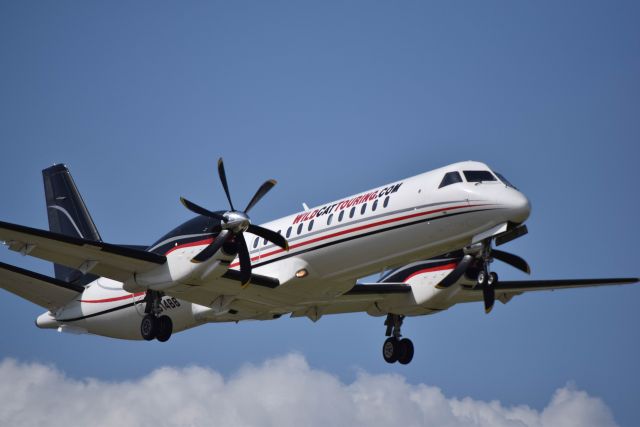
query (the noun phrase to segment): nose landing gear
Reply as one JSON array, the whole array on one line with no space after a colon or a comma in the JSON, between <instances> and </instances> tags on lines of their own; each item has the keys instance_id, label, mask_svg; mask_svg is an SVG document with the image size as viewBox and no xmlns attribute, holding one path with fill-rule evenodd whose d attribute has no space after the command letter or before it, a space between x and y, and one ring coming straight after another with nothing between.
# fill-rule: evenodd
<instances>
[{"instance_id":1,"label":"nose landing gear","mask_svg":"<svg viewBox=\"0 0 640 427\"><path fill-rule=\"evenodd\" d=\"M407 338L400 339L401 335L401 327L405 316L392 314L388 314L385 323L387 327L385 335L389 337L385 341L383 345L382 352L384 360L388 363L393 363L398 362L405 365L411 362L414 354L414 347L412 341Z\"/></svg>"},{"instance_id":2,"label":"nose landing gear","mask_svg":"<svg viewBox=\"0 0 640 427\"><path fill-rule=\"evenodd\" d=\"M162 311L160 307L160 303L163 295L161 292L148 290L146 293L144 301L145 301L145 315L142 319L140 329L143 339L149 341L156 339L161 342L166 342L171 336L173 327L171 317L164 315L159 316Z\"/></svg>"}]
</instances>

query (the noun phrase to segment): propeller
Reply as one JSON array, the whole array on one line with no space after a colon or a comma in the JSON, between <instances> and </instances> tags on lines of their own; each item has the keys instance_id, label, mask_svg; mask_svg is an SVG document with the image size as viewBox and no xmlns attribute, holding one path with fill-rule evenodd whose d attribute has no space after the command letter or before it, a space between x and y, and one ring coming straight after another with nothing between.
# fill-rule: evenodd
<instances>
[{"instance_id":1,"label":"propeller","mask_svg":"<svg viewBox=\"0 0 640 427\"><path fill-rule=\"evenodd\" d=\"M287 240L279 234L263 227L251 224L248 213L276 184L276 180L268 180L261 185L243 211L236 210L231 199L223 161L221 157L218 161L218 174L231 209L223 214L210 211L182 197L180 199L181 203L192 212L220 221L220 224L215 225L210 229L211 233L218 233L214 241L190 260L195 263L205 262L218 252L226 242L232 242L236 245L240 266L240 277L243 287L249 283L252 269L250 256L246 241L243 234L246 231L265 239L287 251L289 247Z\"/></svg>"},{"instance_id":2,"label":"propeller","mask_svg":"<svg viewBox=\"0 0 640 427\"><path fill-rule=\"evenodd\" d=\"M482 291L483 293L483 299L484 303L485 313L488 314L490 313L494 305L495 301L495 290L493 286L484 286Z\"/></svg>"},{"instance_id":3,"label":"propeller","mask_svg":"<svg viewBox=\"0 0 640 427\"><path fill-rule=\"evenodd\" d=\"M457 265L448 275L443 278L437 286L439 288L447 288L453 285L465 274L476 259L485 259L482 254L488 253L488 258L494 258L530 275L531 269L527 262L519 256L503 251L491 248L491 241L487 242L484 250L479 254L474 255L470 254L465 254ZM497 281L497 275L494 276L490 275L484 279L482 289L485 312L488 313L492 310L495 300L495 295L494 282ZM485 274L485 271L480 274Z\"/></svg>"},{"instance_id":4,"label":"propeller","mask_svg":"<svg viewBox=\"0 0 640 427\"><path fill-rule=\"evenodd\" d=\"M451 286L457 282L467 270L474 258L471 254L466 254L458 264L453 271L452 271L436 286L439 288L447 288Z\"/></svg>"}]
</instances>

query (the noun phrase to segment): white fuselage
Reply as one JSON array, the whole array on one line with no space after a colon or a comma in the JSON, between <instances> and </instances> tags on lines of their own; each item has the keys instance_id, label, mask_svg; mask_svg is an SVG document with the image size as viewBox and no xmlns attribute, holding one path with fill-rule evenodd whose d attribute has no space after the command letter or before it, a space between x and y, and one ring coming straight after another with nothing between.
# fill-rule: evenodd
<instances>
[{"instance_id":1,"label":"white fuselage","mask_svg":"<svg viewBox=\"0 0 640 427\"><path fill-rule=\"evenodd\" d=\"M478 170L490 171L486 164L475 162L461 162L319 206L261 225L266 228L282 233L291 245L288 252L246 232L254 273L279 279L280 286L263 292L247 289L247 300L256 299L253 319L273 319L273 313L296 313L311 304L334 299L353 287L356 279L376 273L388 268L441 255L467 246L484 233L501 224L525 222L529 214L530 204L522 193L498 180L486 182L462 182L438 188L445 173L453 171ZM87 286L81 297L54 313L45 313L36 320L39 327L56 327L71 331L84 332L125 339L140 339L140 320L144 314L143 292L129 293L123 289L123 284L106 278L100 278ZM455 294L455 289L438 290L430 283L411 283L415 289L411 296L403 298L391 297L389 302L397 314L431 314L433 308L446 309L457 302L451 297L443 298L444 293ZM162 304L163 312L172 318L174 333L210 321L232 321L229 317L211 315L211 308L165 295ZM176 270L194 268L190 260L210 242L204 240L201 244L178 245L166 252L167 264L173 269L170 277L178 277ZM219 271L208 279L214 282L225 271ZM306 271L305 278L296 278L296 272ZM238 260L232 260L230 268L238 268Z\"/></svg>"}]
</instances>

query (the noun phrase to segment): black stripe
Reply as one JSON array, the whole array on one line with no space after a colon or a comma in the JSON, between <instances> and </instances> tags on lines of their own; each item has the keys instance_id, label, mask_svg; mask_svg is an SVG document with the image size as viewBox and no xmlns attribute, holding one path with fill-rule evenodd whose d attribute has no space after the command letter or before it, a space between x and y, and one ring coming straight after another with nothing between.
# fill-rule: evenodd
<instances>
[{"instance_id":1,"label":"black stripe","mask_svg":"<svg viewBox=\"0 0 640 427\"><path fill-rule=\"evenodd\" d=\"M373 285L356 285L351 289L342 295L354 295L387 294L396 294L407 293L411 292L411 287L406 285L377 284Z\"/></svg>"},{"instance_id":2,"label":"black stripe","mask_svg":"<svg viewBox=\"0 0 640 427\"><path fill-rule=\"evenodd\" d=\"M457 263L460 259L445 259L447 260L431 261L425 261L416 263L408 267L404 266L390 272L381 279L380 282L404 282L409 276L418 271L423 270L429 268L434 268L442 266L453 263Z\"/></svg>"},{"instance_id":3,"label":"black stripe","mask_svg":"<svg viewBox=\"0 0 640 427\"><path fill-rule=\"evenodd\" d=\"M47 276L28 270L23 269L12 265L0 262L0 268L21 275L45 282L49 284L74 291L80 293L84 291L84 287L82 286L74 285L64 281Z\"/></svg>"},{"instance_id":4,"label":"black stripe","mask_svg":"<svg viewBox=\"0 0 640 427\"><path fill-rule=\"evenodd\" d=\"M89 315L66 319L55 319L59 322L69 322L87 319L93 317L121 310L122 309L131 307L137 304L144 303L144 300L139 301L130 303L120 306L109 309L95 313Z\"/></svg>"},{"instance_id":5,"label":"black stripe","mask_svg":"<svg viewBox=\"0 0 640 427\"><path fill-rule=\"evenodd\" d=\"M370 232L349 237L320 245L293 253L289 252L277 258L259 263L253 264L254 268L294 256L297 256L301 254L331 246L353 240L360 238L369 236L384 232L393 230L426 222L433 221L459 215L501 209L499 208L489 208L485 209L480 209L472 211L461 212L443 215L438 217L432 217L419 220L410 223L402 224L390 227L384 229L376 230Z\"/></svg>"}]
</instances>

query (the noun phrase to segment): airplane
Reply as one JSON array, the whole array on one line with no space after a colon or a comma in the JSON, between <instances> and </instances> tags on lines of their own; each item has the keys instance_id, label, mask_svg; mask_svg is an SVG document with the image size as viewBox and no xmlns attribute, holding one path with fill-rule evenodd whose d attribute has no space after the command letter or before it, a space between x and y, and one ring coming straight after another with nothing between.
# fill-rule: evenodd
<instances>
[{"instance_id":1,"label":"airplane","mask_svg":"<svg viewBox=\"0 0 640 427\"><path fill-rule=\"evenodd\" d=\"M0 221L0 239L10 250L54 262L55 278L0 262L0 287L49 310L36 318L37 327L73 333L87 333L126 340L168 341L172 334L211 322L231 322L278 319L283 316L306 317L315 322L325 315L358 312L385 317L385 337L382 352L385 362L407 364L414 358L414 344L400 332L405 318L440 313L460 303L483 302L486 313L490 313L496 300L506 304L515 296L534 291L638 283L638 278L502 281L490 266L498 260L528 274L532 271L524 258L495 248L525 235L531 208L528 198L504 177L481 162L467 161L450 165L314 207L261 225L253 224L248 213L276 185L276 180L265 181L242 211L232 202L223 161L218 159L218 174L230 209L212 211L181 197L182 204L196 216L170 231L151 245L119 245L104 243L66 165L57 164L43 170L49 231ZM359 282L359 278L380 274L375 282Z\"/></svg>"}]
</instances>

